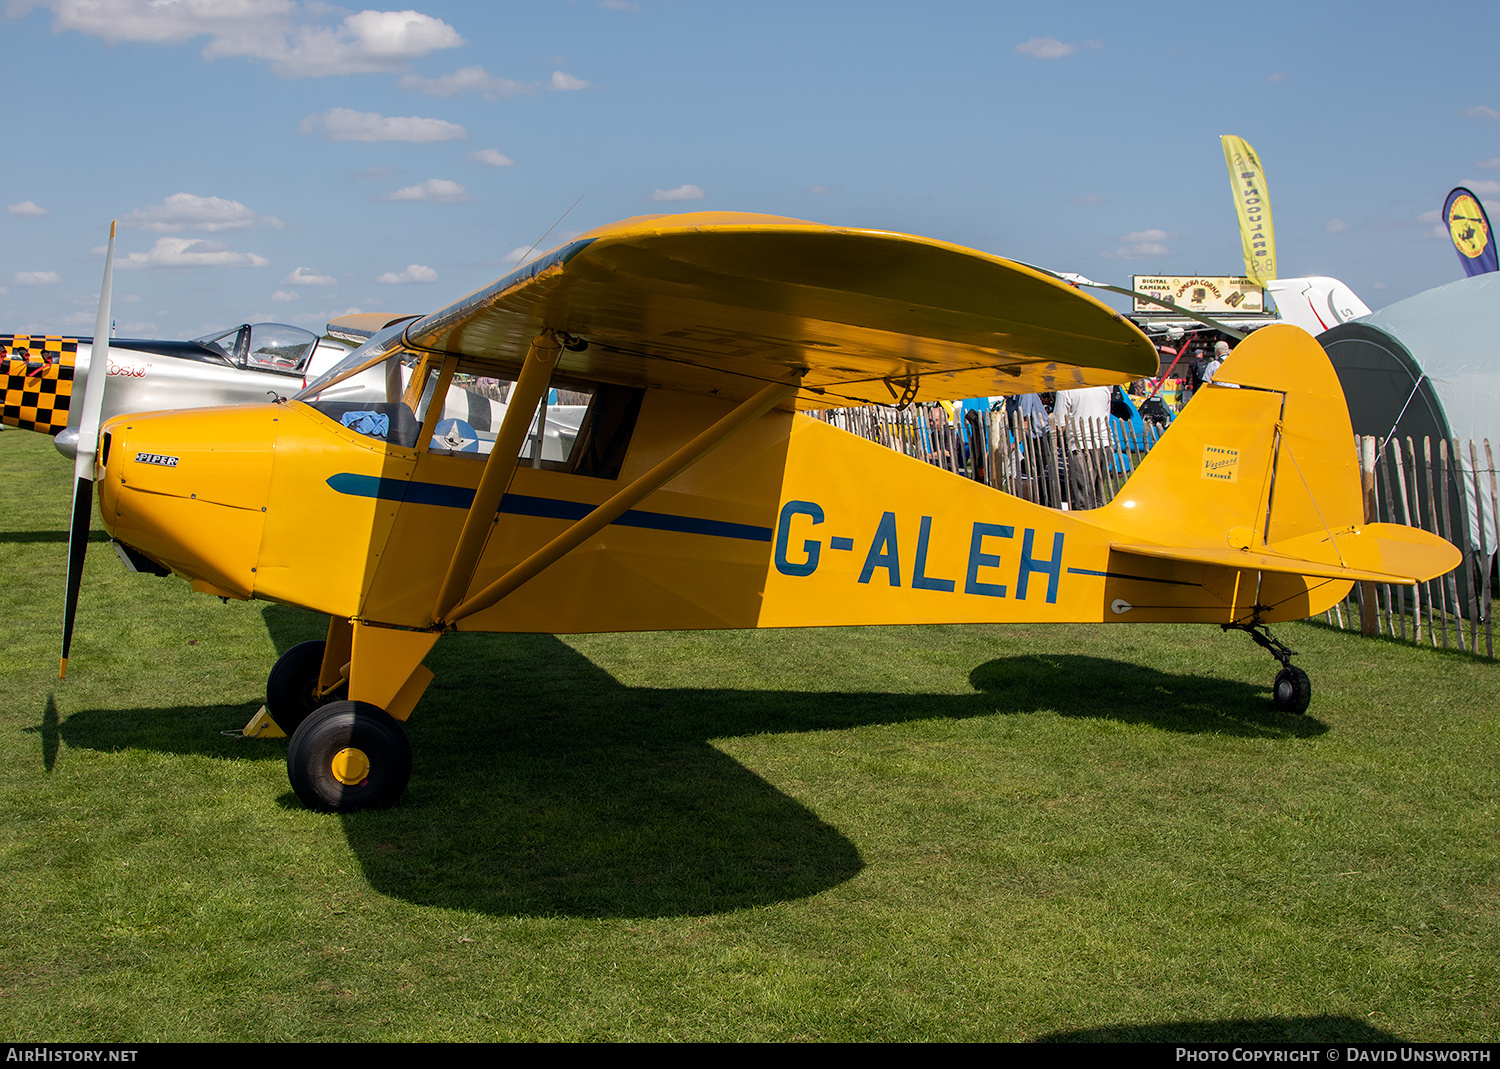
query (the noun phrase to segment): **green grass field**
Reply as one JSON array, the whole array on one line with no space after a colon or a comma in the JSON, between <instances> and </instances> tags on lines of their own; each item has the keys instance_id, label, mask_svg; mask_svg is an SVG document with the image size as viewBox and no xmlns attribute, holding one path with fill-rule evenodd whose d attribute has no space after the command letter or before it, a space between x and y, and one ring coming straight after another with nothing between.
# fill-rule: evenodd
<instances>
[{"instance_id":1,"label":"green grass field","mask_svg":"<svg viewBox=\"0 0 1500 1069\"><path fill-rule=\"evenodd\" d=\"M1500 1040L1500 868L1497 817L1500 669L1489 663L1305 624L1278 628L1314 681L1310 714L1294 719L1269 708L1274 661L1244 637L1202 627L991 626L584 636L447 636L427 661L438 677L408 725L417 765L399 808L341 818L301 810L285 781L285 743L227 737L255 712L277 652L324 629L318 617L261 603L223 605L177 580L127 574L96 531L68 680L56 680L70 469L40 435L0 433L0 598L7 630L0 717L0 1037L13 1041L292 1040Z\"/></svg>"}]
</instances>

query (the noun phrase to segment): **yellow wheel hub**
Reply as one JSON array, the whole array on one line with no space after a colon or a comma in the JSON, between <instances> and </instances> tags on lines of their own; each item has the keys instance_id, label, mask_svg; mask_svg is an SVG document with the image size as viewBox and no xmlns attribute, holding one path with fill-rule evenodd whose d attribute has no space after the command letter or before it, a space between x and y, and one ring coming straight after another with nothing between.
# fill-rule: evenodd
<instances>
[{"instance_id":1,"label":"yellow wheel hub","mask_svg":"<svg viewBox=\"0 0 1500 1069\"><path fill-rule=\"evenodd\" d=\"M371 766L367 756L361 749L350 747L341 750L333 756L331 763L331 771L335 779L347 786L357 785L367 779Z\"/></svg>"}]
</instances>

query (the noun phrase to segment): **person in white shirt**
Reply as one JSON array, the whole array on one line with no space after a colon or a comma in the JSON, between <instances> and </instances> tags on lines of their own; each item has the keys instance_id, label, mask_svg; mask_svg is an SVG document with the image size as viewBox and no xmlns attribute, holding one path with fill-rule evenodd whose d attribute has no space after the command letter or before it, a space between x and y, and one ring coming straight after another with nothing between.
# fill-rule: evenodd
<instances>
[{"instance_id":1,"label":"person in white shirt","mask_svg":"<svg viewBox=\"0 0 1500 1069\"><path fill-rule=\"evenodd\" d=\"M1095 473L1097 465L1108 460L1100 453L1109 446L1108 423L1111 402L1110 387L1100 387L1058 391L1052 417L1058 421L1068 449L1068 491L1069 507L1073 510L1092 509L1104 503L1102 488L1098 484Z\"/></svg>"},{"instance_id":2,"label":"person in white shirt","mask_svg":"<svg viewBox=\"0 0 1500 1069\"><path fill-rule=\"evenodd\" d=\"M1229 356L1230 348L1227 342L1221 340L1215 343L1213 355L1204 368L1202 377L1205 384L1211 381L1223 362Z\"/></svg>"}]
</instances>

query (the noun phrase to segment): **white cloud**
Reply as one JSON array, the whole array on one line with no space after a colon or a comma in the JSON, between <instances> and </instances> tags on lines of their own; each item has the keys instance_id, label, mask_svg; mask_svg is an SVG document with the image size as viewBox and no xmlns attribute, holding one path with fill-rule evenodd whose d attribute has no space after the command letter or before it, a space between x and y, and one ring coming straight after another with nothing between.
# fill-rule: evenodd
<instances>
[{"instance_id":1,"label":"white cloud","mask_svg":"<svg viewBox=\"0 0 1500 1069\"><path fill-rule=\"evenodd\" d=\"M271 301L281 303L294 302L299 301L300 297L297 293L284 290L277 290L271 296Z\"/></svg>"},{"instance_id":2,"label":"white cloud","mask_svg":"<svg viewBox=\"0 0 1500 1069\"><path fill-rule=\"evenodd\" d=\"M1425 224L1434 224L1440 222L1442 214L1439 210L1434 209L1420 214L1417 218L1417 222Z\"/></svg>"},{"instance_id":3,"label":"white cloud","mask_svg":"<svg viewBox=\"0 0 1500 1069\"><path fill-rule=\"evenodd\" d=\"M54 31L71 30L109 40L173 44L204 36L211 38L201 53L205 61L230 55L271 62L272 70L286 78L398 70L433 51L464 44L462 37L446 22L412 10L398 12L366 10L345 17L337 23L326 21L340 12L324 3L299 4L292 0L40 0L54 15ZM27 0L11 4L12 11L32 6Z\"/></svg>"},{"instance_id":4,"label":"white cloud","mask_svg":"<svg viewBox=\"0 0 1500 1069\"><path fill-rule=\"evenodd\" d=\"M1493 195L1500 194L1500 181L1485 179L1481 180L1467 180L1461 183L1474 193L1482 195Z\"/></svg>"},{"instance_id":5,"label":"white cloud","mask_svg":"<svg viewBox=\"0 0 1500 1069\"><path fill-rule=\"evenodd\" d=\"M403 284L436 282L438 278L436 271L429 267L410 263L402 272L384 272L374 280L380 284Z\"/></svg>"},{"instance_id":6,"label":"white cloud","mask_svg":"<svg viewBox=\"0 0 1500 1069\"><path fill-rule=\"evenodd\" d=\"M315 274L311 268L298 266L282 280L282 285L321 286L333 286L338 284L338 280L332 276Z\"/></svg>"},{"instance_id":7,"label":"white cloud","mask_svg":"<svg viewBox=\"0 0 1500 1069\"><path fill-rule=\"evenodd\" d=\"M47 329L54 332L61 327L91 327L97 322L97 300L95 307L59 316L52 316ZM156 323L148 321L124 321L116 320L114 336L125 338L159 337Z\"/></svg>"},{"instance_id":8,"label":"white cloud","mask_svg":"<svg viewBox=\"0 0 1500 1069\"><path fill-rule=\"evenodd\" d=\"M533 246L522 246L514 249L500 258L501 264L518 264L524 260L533 250Z\"/></svg>"},{"instance_id":9,"label":"white cloud","mask_svg":"<svg viewBox=\"0 0 1500 1069\"><path fill-rule=\"evenodd\" d=\"M1495 120L1500 119L1500 112L1492 108L1481 105L1460 111L1459 114L1466 117L1490 120Z\"/></svg>"},{"instance_id":10,"label":"white cloud","mask_svg":"<svg viewBox=\"0 0 1500 1069\"><path fill-rule=\"evenodd\" d=\"M598 5L601 9L623 11L635 11L639 10L639 4L633 0L600 0Z\"/></svg>"},{"instance_id":11,"label":"white cloud","mask_svg":"<svg viewBox=\"0 0 1500 1069\"><path fill-rule=\"evenodd\" d=\"M130 253L123 260L117 259L116 266L124 269L147 268L157 269L191 267L264 267L270 264L269 260L257 254L237 252L220 243L207 240L172 237L159 237L150 252Z\"/></svg>"},{"instance_id":12,"label":"white cloud","mask_svg":"<svg viewBox=\"0 0 1500 1069\"><path fill-rule=\"evenodd\" d=\"M493 148L479 150L470 154L470 159L492 167L509 167L514 165L514 161Z\"/></svg>"},{"instance_id":13,"label":"white cloud","mask_svg":"<svg viewBox=\"0 0 1500 1069\"><path fill-rule=\"evenodd\" d=\"M217 197L202 197L187 193L176 193L165 198L161 204L129 212L119 220L122 226L162 233L172 233L189 230L212 232L248 228L260 222L281 230L285 225L274 217L260 215L239 202Z\"/></svg>"},{"instance_id":14,"label":"white cloud","mask_svg":"<svg viewBox=\"0 0 1500 1069\"><path fill-rule=\"evenodd\" d=\"M504 99L519 94L534 94L538 86L534 83L524 83L490 74L481 66L470 66L436 78L425 78L415 75L406 75L397 83L401 88L414 90L430 96L449 97L470 93L479 94L486 100Z\"/></svg>"},{"instance_id":15,"label":"white cloud","mask_svg":"<svg viewBox=\"0 0 1500 1069\"><path fill-rule=\"evenodd\" d=\"M704 198L705 194L701 188L690 184L685 184L670 190L656 189L651 195L650 200L658 202L671 202L676 201L699 200Z\"/></svg>"},{"instance_id":16,"label":"white cloud","mask_svg":"<svg viewBox=\"0 0 1500 1069\"><path fill-rule=\"evenodd\" d=\"M60 276L54 271L20 271L12 275L11 281L15 284L21 286L41 286L58 284L62 281Z\"/></svg>"},{"instance_id":17,"label":"white cloud","mask_svg":"<svg viewBox=\"0 0 1500 1069\"><path fill-rule=\"evenodd\" d=\"M245 318L250 322L272 321L307 327L317 333L321 333L329 321L342 315L357 314L362 310L357 307L340 310L319 309L303 310L294 310L284 305L276 310L251 311ZM209 327L199 333L206 333L215 328ZM272 301L278 301L277 297L273 294ZM222 330L223 324L218 325Z\"/></svg>"},{"instance_id":18,"label":"white cloud","mask_svg":"<svg viewBox=\"0 0 1500 1069\"><path fill-rule=\"evenodd\" d=\"M808 192L817 195L828 195L836 192L834 187L826 185L816 185L809 188Z\"/></svg>"},{"instance_id":19,"label":"white cloud","mask_svg":"<svg viewBox=\"0 0 1500 1069\"><path fill-rule=\"evenodd\" d=\"M1325 224L1325 229L1332 233L1340 233L1348 230L1348 225L1345 221L1335 218L1328 220Z\"/></svg>"},{"instance_id":20,"label":"white cloud","mask_svg":"<svg viewBox=\"0 0 1500 1069\"><path fill-rule=\"evenodd\" d=\"M299 133L313 133L321 128L324 136L333 141L385 142L390 141L422 143L461 139L468 136L464 126L435 118L409 117L386 117L374 112L360 112L345 108L335 107L319 115L308 116L298 127Z\"/></svg>"},{"instance_id":21,"label":"white cloud","mask_svg":"<svg viewBox=\"0 0 1500 1069\"><path fill-rule=\"evenodd\" d=\"M419 184L402 188L384 198L389 201L420 201L440 203L456 203L471 200L472 196L465 188L458 183L448 180L434 178Z\"/></svg>"},{"instance_id":22,"label":"white cloud","mask_svg":"<svg viewBox=\"0 0 1500 1069\"><path fill-rule=\"evenodd\" d=\"M1072 54L1075 50L1075 46L1061 42L1051 36L1044 38L1032 38L1014 47L1016 52L1033 56L1037 58L1046 59L1060 58Z\"/></svg>"},{"instance_id":23,"label":"white cloud","mask_svg":"<svg viewBox=\"0 0 1500 1069\"><path fill-rule=\"evenodd\" d=\"M591 83L561 71L554 71L551 78L551 88L555 90L572 91L592 88Z\"/></svg>"},{"instance_id":24,"label":"white cloud","mask_svg":"<svg viewBox=\"0 0 1500 1069\"><path fill-rule=\"evenodd\" d=\"M1064 42L1050 36L1044 38L1033 37L1022 43L1015 46L1015 51L1020 54L1029 55L1039 59L1055 59L1074 54L1079 48L1098 49L1103 44L1096 40L1091 40L1074 43Z\"/></svg>"},{"instance_id":25,"label":"white cloud","mask_svg":"<svg viewBox=\"0 0 1500 1069\"><path fill-rule=\"evenodd\" d=\"M1267 76L1266 80L1273 83L1284 83L1287 79L1287 75L1283 73L1277 72Z\"/></svg>"},{"instance_id":26,"label":"white cloud","mask_svg":"<svg viewBox=\"0 0 1500 1069\"><path fill-rule=\"evenodd\" d=\"M1477 161L1476 165L1483 169L1493 169L1500 168L1500 157L1495 157L1487 160Z\"/></svg>"},{"instance_id":27,"label":"white cloud","mask_svg":"<svg viewBox=\"0 0 1500 1069\"><path fill-rule=\"evenodd\" d=\"M6 211L10 214L28 218L37 218L48 214L48 209L43 208L28 200L7 207Z\"/></svg>"},{"instance_id":28,"label":"white cloud","mask_svg":"<svg viewBox=\"0 0 1500 1069\"><path fill-rule=\"evenodd\" d=\"M1109 259L1137 259L1162 256L1170 254L1171 250L1164 242L1177 236L1160 229L1149 229L1144 231L1132 232L1122 236L1119 240L1127 244L1118 248L1101 252L1101 257Z\"/></svg>"}]
</instances>

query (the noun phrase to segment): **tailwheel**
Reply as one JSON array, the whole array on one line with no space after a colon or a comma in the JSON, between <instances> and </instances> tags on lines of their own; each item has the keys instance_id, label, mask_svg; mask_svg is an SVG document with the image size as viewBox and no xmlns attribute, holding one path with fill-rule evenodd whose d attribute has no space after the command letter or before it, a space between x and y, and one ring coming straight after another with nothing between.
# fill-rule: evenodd
<instances>
[{"instance_id":1,"label":"tailwheel","mask_svg":"<svg viewBox=\"0 0 1500 1069\"><path fill-rule=\"evenodd\" d=\"M1311 694L1310 680L1306 672L1298 667L1289 665L1278 672L1273 685L1273 701L1275 708L1279 711L1297 715L1305 713L1310 702Z\"/></svg>"},{"instance_id":2,"label":"tailwheel","mask_svg":"<svg viewBox=\"0 0 1500 1069\"><path fill-rule=\"evenodd\" d=\"M408 781L413 763L410 746L401 725L377 706L362 702L338 701L320 707L307 716L293 734L287 753L288 776L295 793L308 808L319 811L345 813L390 806L398 800Z\"/></svg>"},{"instance_id":3,"label":"tailwheel","mask_svg":"<svg viewBox=\"0 0 1500 1069\"><path fill-rule=\"evenodd\" d=\"M1290 659L1296 652L1270 635L1267 628L1260 624L1222 624L1221 630L1238 630L1248 633L1256 643L1269 652L1282 666L1273 683L1273 705L1278 711L1298 715L1305 713L1309 705L1311 696L1311 686L1309 678L1305 671L1291 664Z\"/></svg>"},{"instance_id":4,"label":"tailwheel","mask_svg":"<svg viewBox=\"0 0 1500 1069\"><path fill-rule=\"evenodd\" d=\"M266 694L266 711L284 733L290 736L311 713L329 699L318 697L318 687L326 643L323 639L300 643L290 648L278 659L268 676Z\"/></svg>"}]
</instances>

